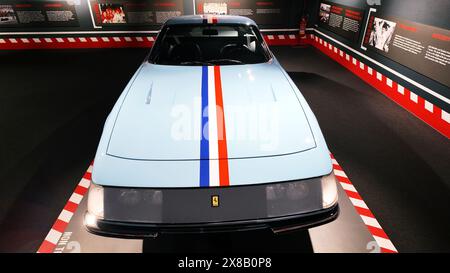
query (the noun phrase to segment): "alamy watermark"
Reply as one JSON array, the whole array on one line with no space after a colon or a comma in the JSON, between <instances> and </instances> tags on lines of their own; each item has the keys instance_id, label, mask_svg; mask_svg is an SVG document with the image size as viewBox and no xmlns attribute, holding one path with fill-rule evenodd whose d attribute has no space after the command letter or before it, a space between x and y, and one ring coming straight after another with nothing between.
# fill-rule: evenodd
<instances>
[{"instance_id":1,"label":"alamy watermark","mask_svg":"<svg viewBox=\"0 0 450 273\"><path fill-rule=\"evenodd\" d=\"M369 6L373 6L377 5L377 6L381 5L381 0L366 0L366 1Z\"/></svg>"},{"instance_id":2,"label":"alamy watermark","mask_svg":"<svg viewBox=\"0 0 450 273\"><path fill-rule=\"evenodd\" d=\"M221 107L217 106L213 109L214 113L210 114L210 109L206 106L201 113L201 98L194 98L192 105L182 104L175 105L171 110L171 136L174 141L190 141L194 140L199 141L203 139L209 140L213 137L211 134L220 141L226 138L227 142L244 142L246 143L251 142L258 146L257 148L262 151L271 151L275 150L279 147L280 137L280 124L281 126L280 113L282 110L278 104L263 104L247 106L241 105L227 105L225 113ZM206 116L207 122L203 122ZM226 128L225 133L222 128Z\"/></svg>"}]
</instances>

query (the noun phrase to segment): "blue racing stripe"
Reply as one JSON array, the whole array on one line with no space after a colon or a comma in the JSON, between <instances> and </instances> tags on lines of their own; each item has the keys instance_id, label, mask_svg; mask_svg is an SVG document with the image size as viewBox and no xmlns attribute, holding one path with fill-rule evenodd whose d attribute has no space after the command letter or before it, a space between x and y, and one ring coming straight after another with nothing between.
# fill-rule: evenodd
<instances>
[{"instance_id":1,"label":"blue racing stripe","mask_svg":"<svg viewBox=\"0 0 450 273\"><path fill-rule=\"evenodd\" d=\"M200 187L209 187L209 143L208 136L205 137L204 132L207 134L209 130L205 127L208 125L208 116L207 112L208 102L208 67L203 65L202 70L202 85L201 96L202 100L201 131L200 156Z\"/></svg>"}]
</instances>

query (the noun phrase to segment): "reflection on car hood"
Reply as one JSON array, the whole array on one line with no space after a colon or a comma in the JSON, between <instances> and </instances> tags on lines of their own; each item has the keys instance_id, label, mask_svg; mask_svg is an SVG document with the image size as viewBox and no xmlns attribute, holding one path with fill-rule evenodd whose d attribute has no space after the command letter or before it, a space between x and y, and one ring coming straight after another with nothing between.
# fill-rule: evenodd
<instances>
[{"instance_id":1,"label":"reflection on car hood","mask_svg":"<svg viewBox=\"0 0 450 273\"><path fill-rule=\"evenodd\" d=\"M223 153L208 152L207 158L201 155L201 145L213 146L216 141L227 148L226 158L230 159L264 157L296 153L313 149L316 143L307 118L298 97L278 64L271 63L248 65L229 65L216 68L219 72L214 72L214 67L188 66L173 66L155 65L146 63L132 83L116 117L107 150L108 155L123 158L141 160L165 160L169 161L186 160L215 159L224 157ZM216 109L215 116L208 115L211 107ZM217 132L224 133L222 138L216 136ZM202 112L203 106L207 106L206 110Z\"/></svg>"}]
</instances>

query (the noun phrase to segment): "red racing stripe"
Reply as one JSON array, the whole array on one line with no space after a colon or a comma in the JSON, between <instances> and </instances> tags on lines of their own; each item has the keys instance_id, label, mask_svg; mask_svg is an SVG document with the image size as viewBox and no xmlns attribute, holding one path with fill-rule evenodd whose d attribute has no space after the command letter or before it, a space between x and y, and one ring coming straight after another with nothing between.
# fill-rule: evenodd
<instances>
[{"instance_id":1,"label":"red racing stripe","mask_svg":"<svg viewBox=\"0 0 450 273\"><path fill-rule=\"evenodd\" d=\"M214 69L215 89L216 95L216 99L217 111L216 109L217 116L218 138L218 146L219 164L219 168L220 186L229 186L229 177L228 160L227 147L226 134L224 112L224 108L222 90L221 77L220 66L215 66Z\"/></svg>"}]
</instances>

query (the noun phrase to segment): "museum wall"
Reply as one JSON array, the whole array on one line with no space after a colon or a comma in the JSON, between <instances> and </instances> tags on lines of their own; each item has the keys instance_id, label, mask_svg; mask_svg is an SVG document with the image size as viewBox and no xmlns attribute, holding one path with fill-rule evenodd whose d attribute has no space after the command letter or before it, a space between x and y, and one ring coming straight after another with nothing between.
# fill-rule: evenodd
<instances>
[{"instance_id":1,"label":"museum wall","mask_svg":"<svg viewBox=\"0 0 450 273\"><path fill-rule=\"evenodd\" d=\"M97 31L158 30L162 24L170 17L197 13L210 12L248 16L256 21L261 27L274 28L285 28L298 27L300 15L304 1L286 0L150 0L27 0L23 1L11 0L2 0L0 4L0 32L45 31Z\"/></svg>"},{"instance_id":2,"label":"museum wall","mask_svg":"<svg viewBox=\"0 0 450 273\"><path fill-rule=\"evenodd\" d=\"M446 0L369 0L365 1L349 0L336 0L322 1L313 2L308 8L309 19L308 26L315 29L317 34L325 40L329 37L353 49L360 54L354 54L359 58L363 55L397 72L405 77L400 78L389 71L383 71L386 76L399 82L417 95L449 112L450 106L448 102L450 97L450 24L448 13L450 9L450 2ZM426 88L420 88L404 79L411 79Z\"/></svg>"}]
</instances>

